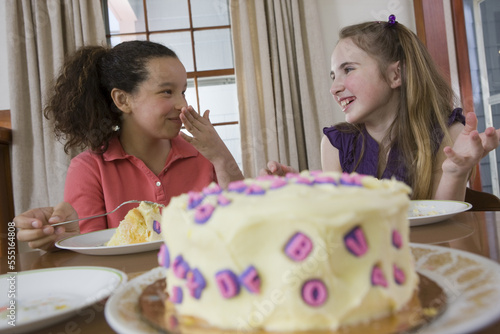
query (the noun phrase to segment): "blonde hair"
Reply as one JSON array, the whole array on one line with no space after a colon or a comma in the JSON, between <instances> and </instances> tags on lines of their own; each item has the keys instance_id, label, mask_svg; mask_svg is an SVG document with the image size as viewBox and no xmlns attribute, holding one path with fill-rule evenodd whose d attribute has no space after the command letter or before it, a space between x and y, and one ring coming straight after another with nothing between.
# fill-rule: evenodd
<instances>
[{"instance_id":1,"label":"blonde hair","mask_svg":"<svg viewBox=\"0 0 500 334\"><path fill-rule=\"evenodd\" d=\"M400 104L399 111L388 134L395 134L394 139L388 135L387 139L392 145L397 144L407 171L409 184L413 188L412 199L427 199L432 198L433 180L433 171L441 166L435 166L435 155L439 147L441 139L450 141L448 129L448 118L454 106L455 96L451 87L441 74L425 47L414 33L404 26L398 23L391 25L385 22L367 22L346 27L339 34L340 39L349 38L361 49L377 60L381 73L385 73L387 66L395 62L400 62L402 84L400 90ZM343 124L341 128L351 127L350 131L360 126Z\"/></svg>"}]
</instances>

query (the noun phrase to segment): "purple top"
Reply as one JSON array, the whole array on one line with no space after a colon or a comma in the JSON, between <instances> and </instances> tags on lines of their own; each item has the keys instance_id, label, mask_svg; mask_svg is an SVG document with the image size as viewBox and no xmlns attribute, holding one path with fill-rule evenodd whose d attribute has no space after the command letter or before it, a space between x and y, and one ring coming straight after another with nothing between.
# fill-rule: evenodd
<instances>
[{"instance_id":1,"label":"purple top","mask_svg":"<svg viewBox=\"0 0 500 334\"><path fill-rule=\"evenodd\" d=\"M377 177L377 173L379 150L379 144L363 129L363 137L356 133L346 133L340 132L335 126L323 128L323 132L328 138L331 144L339 150L339 156L342 172L352 173L361 153L363 139L365 139L365 153L356 170L356 173L370 175ZM408 174L406 168L402 162L400 163L401 158L397 143L390 150L386 167L381 177L387 179L393 176L398 180L409 184ZM448 127L456 122L460 122L465 125L465 118L462 114L462 108L455 108L451 114L448 121ZM438 150L443 137L443 133L439 132L435 139L434 153Z\"/></svg>"}]
</instances>

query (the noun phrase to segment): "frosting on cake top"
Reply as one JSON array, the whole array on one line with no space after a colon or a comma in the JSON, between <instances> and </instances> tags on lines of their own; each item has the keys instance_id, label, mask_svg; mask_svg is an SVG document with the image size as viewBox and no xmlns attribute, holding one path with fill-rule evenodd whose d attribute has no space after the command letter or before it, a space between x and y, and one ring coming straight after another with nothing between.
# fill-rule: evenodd
<instances>
[{"instance_id":1,"label":"frosting on cake top","mask_svg":"<svg viewBox=\"0 0 500 334\"><path fill-rule=\"evenodd\" d=\"M258 177L254 179L247 179L230 183L225 191L218 185L213 183L206 187L200 192L188 192L188 209L193 211L194 222L201 224L207 223L218 207L229 207L236 194L242 194L249 198L255 196L261 196L280 188L294 185L308 187L320 187L323 185L330 185L329 187L324 187L325 192L345 191L345 187L358 187L375 190L398 192L409 194L411 190L408 186L394 179L388 180L389 179L380 180L370 176L354 173L350 174L344 173L326 173L318 171L305 171L301 173L288 173L285 178L272 175ZM296 189L299 193L301 189ZM335 185L334 189L330 186Z\"/></svg>"}]
</instances>

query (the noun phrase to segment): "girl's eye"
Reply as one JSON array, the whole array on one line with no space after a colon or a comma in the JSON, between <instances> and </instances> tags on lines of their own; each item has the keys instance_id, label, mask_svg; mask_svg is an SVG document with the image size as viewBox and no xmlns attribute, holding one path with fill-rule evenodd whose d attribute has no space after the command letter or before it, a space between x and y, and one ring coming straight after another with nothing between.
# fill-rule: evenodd
<instances>
[{"instance_id":1,"label":"girl's eye","mask_svg":"<svg viewBox=\"0 0 500 334\"><path fill-rule=\"evenodd\" d=\"M168 94L166 95L171 95L172 94L172 90L165 90L164 93Z\"/></svg>"},{"instance_id":2,"label":"girl's eye","mask_svg":"<svg viewBox=\"0 0 500 334\"><path fill-rule=\"evenodd\" d=\"M354 70L354 68L350 67L345 67L344 70L347 75L350 71Z\"/></svg>"}]
</instances>

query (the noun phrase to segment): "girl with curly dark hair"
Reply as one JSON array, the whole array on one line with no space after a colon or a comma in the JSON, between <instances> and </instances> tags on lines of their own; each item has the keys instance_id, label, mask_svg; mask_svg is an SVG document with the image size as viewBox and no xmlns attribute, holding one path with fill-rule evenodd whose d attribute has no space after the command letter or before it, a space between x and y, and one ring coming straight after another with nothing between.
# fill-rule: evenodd
<instances>
[{"instance_id":1,"label":"girl with curly dark hair","mask_svg":"<svg viewBox=\"0 0 500 334\"><path fill-rule=\"evenodd\" d=\"M15 218L16 226L20 228L18 240L29 241L32 248L51 249L57 239L71 235L115 227L132 207L128 205L105 217L81 221L72 225L63 225L55 229L48 224L62 221L69 216L91 216L111 211L124 201L135 199L155 202L166 205L172 197L193 190L200 190L212 182L217 182L224 188L230 181L241 180L243 176L232 156L209 121L209 110L201 117L186 101L187 75L184 67L174 52L163 45L147 41L128 41L111 48L96 46L88 46L80 49L66 61L51 93L44 112L46 117L54 120L56 137L65 140L65 152L74 147L87 150L72 159L66 177L64 201L55 208L34 209ZM183 124L191 136L179 131Z\"/></svg>"}]
</instances>

